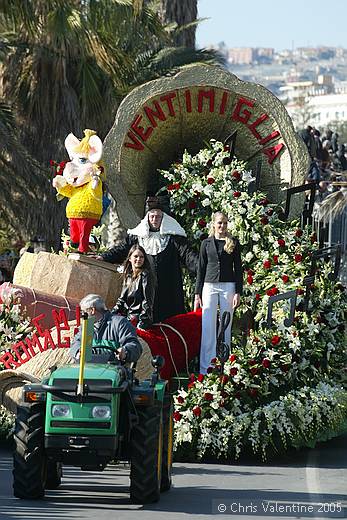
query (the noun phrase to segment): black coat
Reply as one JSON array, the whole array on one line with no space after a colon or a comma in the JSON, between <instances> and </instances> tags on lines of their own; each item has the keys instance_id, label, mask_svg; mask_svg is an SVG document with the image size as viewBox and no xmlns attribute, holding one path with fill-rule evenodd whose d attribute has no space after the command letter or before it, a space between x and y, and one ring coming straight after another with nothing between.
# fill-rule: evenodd
<instances>
[{"instance_id":1,"label":"black coat","mask_svg":"<svg viewBox=\"0 0 347 520\"><path fill-rule=\"evenodd\" d=\"M236 286L236 293L242 294L243 277L239 242L235 239L236 244L233 252L229 254L223 250L220 258L219 258L214 237L209 237L202 242L200 250L198 270L195 292L195 294L202 295L203 284L206 282L235 282Z\"/></svg>"},{"instance_id":2,"label":"black coat","mask_svg":"<svg viewBox=\"0 0 347 520\"><path fill-rule=\"evenodd\" d=\"M175 235L170 235L169 241L165 249L157 255L147 255L156 278L157 283L156 288L153 309L153 318L154 322L162 321L168 317L185 312L182 273L181 264L185 265L189 272L196 275L198 260L198 256L188 245L186 237ZM127 235L126 240L102 255L104 260L111 263L122 263L126 258L131 246L138 243L138 237L134 235Z\"/></svg>"},{"instance_id":3,"label":"black coat","mask_svg":"<svg viewBox=\"0 0 347 520\"><path fill-rule=\"evenodd\" d=\"M125 314L129 320L136 316L138 321L137 326L143 329L150 327L153 322L153 311L155 288L154 277L147 270L143 270L135 279L129 277L124 281L121 294L116 303L114 310L117 313Z\"/></svg>"}]
</instances>

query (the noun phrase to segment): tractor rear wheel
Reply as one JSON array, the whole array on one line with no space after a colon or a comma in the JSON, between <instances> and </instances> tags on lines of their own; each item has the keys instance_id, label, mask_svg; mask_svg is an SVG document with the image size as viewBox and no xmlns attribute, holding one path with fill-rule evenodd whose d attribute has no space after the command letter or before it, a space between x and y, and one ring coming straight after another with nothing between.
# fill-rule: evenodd
<instances>
[{"instance_id":1,"label":"tractor rear wheel","mask_svg":"<svg viewBox=\"0 0 347 520\"><path fill-rule=\"evenodd\" d=\"M172 480L172 475L171 477L172 469L173 447L173 404L171 396L167 393L164 398L163 411L163 438L162 461L161 492L167 491L171 488Z\"/></svg>"},{"instance_id":2,"label":"tractor rear wheel","mask_svg":"<svg viewBox=\"0 0 347 520\"><path fill-rule=\"evenodd\" d=\"M17 407L17 413L14 436L15 446L13 472L13 482L14 496L24 499L37 499L44 496L47 467L47 463L44 448L44 424L45 412L44 403L35 403L29 404L25 403Z\"/></svg>"},{"instance_id":3,"label":"tractor rear wheel","mask_svg":"<svg viewBox=\"0 0 347 520\"><path fill-rule=\"evenodd\" d=\"M143 504L157 502L160 497L162 458L162 410L161 406L155 405L149 407L137 408L139 423L132 429L131 442L131 460L130 483L130 497L133 502Z\"/></svg>"}]
</instances>

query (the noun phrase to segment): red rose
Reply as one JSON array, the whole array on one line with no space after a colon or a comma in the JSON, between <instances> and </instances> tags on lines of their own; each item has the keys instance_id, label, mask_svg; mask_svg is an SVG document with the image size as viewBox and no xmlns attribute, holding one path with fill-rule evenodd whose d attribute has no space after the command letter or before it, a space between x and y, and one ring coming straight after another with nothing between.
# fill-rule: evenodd
<instances>
[{"instance_id":1,"label":"red rose","mask_svg":"<svg viewBox=\"0 0 347 520\"><path fill-rule=\"evenodd\" d=\"M255 359L252 359L248 361L249 366L252 366L256 364L257 363Z\"/></svg>"},{"instance_id":2,"label":"red rose","mask_svg":"<svg viewBox=\"0 0 347 520\"><path fill-rule=\"evenodd\" d=\"M257 343L261 340L257 337L254 337L253 340L253 342Z\"/></svg>"},{"instance_id":3,"label":"red rose","mask_svg":"<svg viewBox=\"0 0 347 520\"><path fill-rule=\"evenodd\" d=\"M251 373L254 377L258 372L258 368L254 367L252 367L251 369Z\"/></svg>"},{"instance_id":4,"label":"red rose","mask_svg":"<svg viewBox=\"0 0 347 520\"><path fill-rule=\"evenodd\" d=\"M254 276L254 271L250 269L249 269L245 272L247 272L247 274L252 276L253 274Z\"/></svg>"},{"instance_id":5,"label":"red rose","mask_svg":"<svg viewBox=\"0 0 347 520\"><path fill-rule=\"evenodd\" d=\"M317 240L317 234L315 233L313 233L310 238L311 242L311 243L315 243Z\"/></svg>"},{"instance_id":6,"label":"red rose","mask_svg":"<svg viewBox=\"0 0 347 520\"><path fill-rule=\"evenodd\" d=\"M173 414L173 419L177 422L181 420L182 416L182 414L180 412L176 411Z\"/></svg>"},{"instance_id":7,"label":"red rose","mask_svg":"<svg viewBox=\"0 0 347 520\"><path fill-rule=\"evenodd\" d=\"M230 150L230 147L227 145L226 144L223 148L223 152L224 150L225 152Z\"/></svg>"},{"instance_id":8,"label":"red rose","mask_svg":"<svg viewBox=\"0 0 347 520\"><path fill-rule=\"evenodd\" d=\"M258 292L255 296L255 298L258 302L261 298L261 296Z\"/></svg>"},{"instance_id":9,"label":"red rose","mask_svg":"<svg viewBox=\"0 0 347 520\"><path fill-rule=\"evenodd\" d=\"M220 377L220 381L222 384L223 385L227 384L229 380L229 377L226 375L221 375Z\"/></svg>"},{"instance_id":10,"label":"red rose","mask_svg":"<svg viewBox=\"0 0 347 520\"><path fill-rule=\"evenodd\" d=\"M210 185L214 183L215 181L215 179L211 177L208 177L207 179L207 183Z\"/></svg>"},{"instance_id":11,"label":"red rose","mask_svg":"<svg viewBox=\"0 0 347 520\"><path fill-rule=\"evenodd\" d=\"M195 382L190 382L187 386L188 389L190 389L194 388L195 384Z\"/></svg>"},{"instance_id":12,"label":"red rose","mask_svg":"<svg viewBox=\"0 0 347 520\"><path fill-rule=\"evenodd\" d=\"M178 402L178 403L182 404L184 402L184 398L182 396L178 396L177 400Z\"/></svg>"},{"instance_id":13,"label":"red rose","mask_svg":"<svg viewBox=\"0 0 347 520\"><path fill-rule=\"evenodd\" d=\"M198 225L201 229L202 228L206 227L207 224L205 219L201 218L200 220L199 218Z\"/></svg>"},{"instance_id":14,"label":"red rose","mask_svg":"<svg viewBox=\"0 0 347 520\"><path fill-rule=\"evenodd\" d=\"M214 365L216 364L217 360L217 358L215 357L211 359L210 363Z\"/></svg>"},{"instance_id":15,"label":"red rose","mask_svg":"<svg viewBox=\"0 0 347 520\"><path fill-rule=\"evenodd\" d=\"M273 260L274 264L276 264L277 266L279 257L278 255L273 255Z\"/></svg>"},{"instance_id":16,"label":"red rose","mask_svg":"<svg viewBox=\"0 0 347 520\"><path fill-rule=\"evenodd\" d=\"M174 183L169 185L168 184L167 189L169 191L178 190L180 187L180 183Z\"/></svg>"},{"instance_id":17,"label":"red rose","mask_svg":"<svg viewBox=\"0 0 347 520\"><path fill-rule=\"evenodd\" d=\"M263 264L263 267L266 269L270 269L271 267L271 261L269 260L265 260Z\"/></svg>"},{"instance_id":18,"label":"red rose","mask_svg":"<svg viewBox=\"0 0 347 520\"><path fill-rule=\"evenodd\" d=\"M263 216L260 220L261 224L265 225L268 224L269 221L267 217L265 216Z\"/></svg>"},{"instance_id":19,"label":"red rose","mask_svg":"<svg viewBox=\"0 0 347 520\"><path fill-rule=\"evenodd\" d=\"M281 340L280 336L276 335L274 335L271 339L271 341L272 345L276 345L279 344L280 340Z\"/></svg>"},{"instance_id":20,"label":"red rose","mask_svg":"<svg viewBox=\"0 0 347 520\"><path fill-rule=\"evenodd\" d=\"M299 229L296 230L295 235L297 237L301 237L303 234L303 230L299 228Z\"/></svg>"},{"instance_id":21,"label":"red rose","mask_svg":"<svg viewBox=\"0 0 347 520\"><path fill-rule=\"evenodd\" d=\"M204 395L204 399L208 401L212 401L213 399L213 395L211 393L207 392Z\"/></svg>"},{"instance_id":22,"label":"red rose","mask_svg":"<svg viewBox=\"0 0 347 520\"><path fill-rule=\"evenodd\" d=\"M297 294L300 295L304 294L304 290L302 288L298 288L297 290Z\"/></svg>"},{"instance_id":23,"label":"red rose","mask_svg":"<svg viewBox=\"0 0 347 520\"><path fill-rule=\"evenodd\" d=\"M285 241L282 239L278 239L277 242L280 247L285 247Z\"/></svg>"},{"instance_id":24,"label":"red rose","mask_svg":"<svg viewBox=\"0 0 347 520\"><path fill-rule=\"evenodd\" d=\"M250 396L253 398L257 397L258 393L257 389L253 388L250 388L248 391Z\"/></svg>"},{"instance_id":25,"label":"red rose","mask_svg":"<svg viewBox=\"0 0 347 520\"><path fill-rule=\"evenodd\" d=\"M262 361L262 366L265 368L270 368L271 364L270 360L266 358L265 357Z\"/></svg>"},{"instance_id":26,"label":"red rose","mask_svg":"<svg viewBox=\"0 0 347 520\"><path fill-rule=\"evenodd\" d=\"M199 382L203 382L205 376L203 374L199 374L197 378L198 383Z\"/></svg>"},{"instance_id":27,"label":"red rose","mask_svg":"<svg viewBox=\"0 0 347 520\"><path fill-rule=\"evenodd\" d=\"M285 284L286 283L289 281L289 276L285 274L283 275L282 276L282 280Z\"/></svg>"},{"instance_id":28,"label":"red rose","mask_svg":"<svg viewBox=\"0 0 347 520\"><path fill-rule=\"evenodd\" d=\"M253 278L250 274L249 276L248 274L247 279L248 284L250 284L250 286L253 282Z\"/></svg>"},{"instance_id":29,"label":"red rose","mask_svg":"<svg viewBox=\"0 0 347 520\"><path fill-rule=\"evenodd\" d=\"M267 198L263 198L265 199L261 199L259 202L259 205L265 206L269 204L269 200Z\"/></svg>"},{"instance_id":30,"label":"red rose","mask_svg":"<svg viewBox=\"0 0 347 520\"><path fill-rule=\"evenodd\" d=\"M213 368L212 367L208 367L207 370L207 372L208 374L213 372Z\"/></svg>"},{"instance_id":31,"label":"red rose","mask_svg":"<svg viewBox=\"0 0 347 520\"><path fill-rule=\"evenodd\" d=\"M56 162L52 160L49 161L50 166L55 166Z\"/></svg>"},{"instance_id":32,"label":"red rose","mask_svg":"<svg viewBox=\"0 0 347 520\"><path fill-rule=\"evenodd\" d=\"M196 417L200 417L201 415L202 410L201 409L199 406L197 406L193 408L193 413Z\"/></svg>"},{"instance_id":33,"label":"red rose","mask_svg":"<svg viewBox=\"0 0 347 520\"><path fill-rule=\"evenodd\" d=\"M229 357L229 361L232 362L234 362L236 360L236 356L233 354L232 353Z\"/></svg>"},{"instance_id":34,"label":"red rose","mask_svg":"<svg viewBox=\"0 0 347 520\"><path fill-rule=\"evenodd\" d=\"M239 181L241 178L241 174L236 170L232 173L232 177L237 181Z\"/></svg>"},{"instance_id":35,"label":"red rose","mask_svg":"<svg viewBox=\"0 0 347 520\"><path fill-rule=\"evenodd\" d=\"M189 380L190 382L194 382L196 378L195 379L195 374L193 373L191 374L190 375Z\"/></svg>"},{"instance_id":36,"label":"red rose","mask_svg":"<svg viewBox=\"0 0 347 520\"><path fill-rule=\"evenodd\" d=\"M193 209L196 208L196 203L195 201L191 199L191 200L188 201L188 205L189 209Z\"/></svg>"},{"instance_id":37,"label":"red rose","mask_svg":"<svg viewBox=\"0 0 347 520\"><path fill-rule=\"evenodd\" d=\"M267 210L266 213L268 216L272 216L274 211L273 212L273 208L272 210L271 208Z\"/></svg>"},{"instance_id":38,"label":"red rose","mask_svg":"<svg viewBox=\"0 0 347 520\"><path fill-rule=\"evenodd\" d=\"M299 263L301 262L303 258L301 254L295 254L294 258L295 262L295 263Z\"/></svg>"},{"instance_id":39,"label":"red rose","mask_svg":"<svg viewBox=\"0 0 347 520\"><path fill-rule=\"evenodd\" d=\"M234 367L232 367L229 372L229 373L231 376L235 376L238 372L238 368Z\"/></svg>"},{"instance_id":40,"label":"red rose","mask_svg":"<svg viewBox=\"0 0 347 520\"><path fill-rule=\"evenodd\" d=\"M241 196L241 192L240 191L236 191L233 193L233 197L236 198L240 197Z\"/></svg>"}]
</instances>

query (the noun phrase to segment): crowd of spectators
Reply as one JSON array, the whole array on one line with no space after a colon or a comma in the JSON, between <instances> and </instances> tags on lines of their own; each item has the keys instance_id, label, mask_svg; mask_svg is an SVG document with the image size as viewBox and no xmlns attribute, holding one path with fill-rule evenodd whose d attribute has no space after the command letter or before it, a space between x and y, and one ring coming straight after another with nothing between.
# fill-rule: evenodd
<instances>
[{"instance_id":1,"label":"crowd of spectators","mask_svg":"<svg viewBox=\"0 0 347 520\"><path fill-rule=\"evenodd\" d=\"M311 160L306 180L308 182L318 182L318 198L321 200L334 191L340 188L331 183L344 179L347 174L347 166L346 149L345 144L339 142L339 134L328 128L322 136L319 130L308 125L300 134L307 147Z\"/></svg>"}]
</instances>

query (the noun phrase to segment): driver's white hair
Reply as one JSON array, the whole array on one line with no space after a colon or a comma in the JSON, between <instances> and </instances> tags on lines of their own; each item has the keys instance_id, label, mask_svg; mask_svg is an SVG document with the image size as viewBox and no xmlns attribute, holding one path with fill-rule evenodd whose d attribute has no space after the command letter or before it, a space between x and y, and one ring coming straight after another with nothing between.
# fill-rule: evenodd
<instances>
[{"instance_id":1,"label":"driver's white hair","mask_svg":"<svg viewBox=\"0 0 347 520\"><path fill-rule=\"evenodd\" d=\"M101 296L96 294L87 294L80 302L80 307L82 311L86 311L86 310L91 308L95 308L95 310L101 312L107 310L107 308L105 302Z\"/></svg>"}]
</instances>

